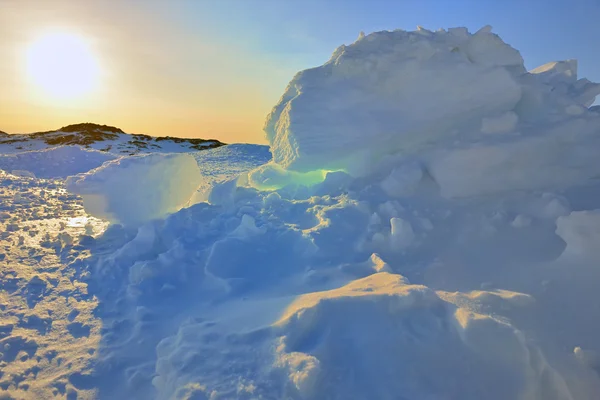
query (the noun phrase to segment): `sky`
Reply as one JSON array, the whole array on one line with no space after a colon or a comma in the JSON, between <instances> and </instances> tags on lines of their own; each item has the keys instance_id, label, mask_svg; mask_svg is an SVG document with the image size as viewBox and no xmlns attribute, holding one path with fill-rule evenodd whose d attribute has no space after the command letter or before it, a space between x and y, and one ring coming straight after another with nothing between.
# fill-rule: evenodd
<instances>
[{"instance_id":1,"label":"sky","mask_svg":"<svg viewBox=\"0 0 600 400\"><path fill-rule=\"evenodd\" d=\"M459 1L345 0L0 0L0 130L11 133L21 133L50 130L73 123L92 122L120 127L126 132L187 137L215 138L227 142L266 143L262 129L265 118L297 71L324 64L338 45L352 43L360 33L400 28L412 31L418 25L431 29L465 26L472 32L487 24L507 42L520 51L530 69L551 61L575 58L579 60L579 76L600 82L600 46L599 42L600 0L465 0ZM97 66L93 89L71 98L58 97L48 93L32 77L30 51L40 39L55 31L71 33L84 41ZM37 55L35 69L47 68Z\"/></svg>"}]
</instances>

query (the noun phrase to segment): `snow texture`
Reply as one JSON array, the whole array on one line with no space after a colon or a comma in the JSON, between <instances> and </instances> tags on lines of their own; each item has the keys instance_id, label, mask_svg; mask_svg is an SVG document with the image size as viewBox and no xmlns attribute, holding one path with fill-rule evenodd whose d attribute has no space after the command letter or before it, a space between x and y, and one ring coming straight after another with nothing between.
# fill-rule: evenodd
<instances>
[{"instance_id":1,"label":"snow texture","mask_svg":"<svg viewBox=\"0 0 600 400\"><path fill-rule=\"evenodd\" d=\"M274 160L265 147L248 145L226 146L193 154L158 154L122 157L69 179L41 179L25 159L0 172L0 339L0 395L11 398L186 399L445 399L596 400L600 391L600 268L600 160L600 114L590 108L599 86L577 76L575 61L550 63L527 73L519 53L485 27L472 35L464 28L362 34L354 44L340 47L326 65L297 74L265 124Z\"/></svg>"}]
</instances>

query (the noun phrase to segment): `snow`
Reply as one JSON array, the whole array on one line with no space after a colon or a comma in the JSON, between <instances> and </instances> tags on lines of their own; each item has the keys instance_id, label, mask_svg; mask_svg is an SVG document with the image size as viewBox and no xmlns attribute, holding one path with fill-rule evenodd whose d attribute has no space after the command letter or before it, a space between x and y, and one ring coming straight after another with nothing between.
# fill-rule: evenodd
<instances>
[{"instance_id":1,"label":"snow","mask_svg":"<svg viewBox=\"0 0 600 400\"><path fill-rule=\"evenodd\" d=\"M338 48L328 62L321 67L304 71L296 75L269 116L265 126L276 162L287 168L306 172L317 168L344 169L362 176L367 165L354 165L375 163L387 154L401 152L414 152L440 140L479 116L510 111L521 99L521 86L514 76L524 72L523 61L518 52L502 42L498 37L484 30L472 35L463 36L444 32L436 32L429 35L401 31L372 33L350 45ZM368 137L368 147L363 144Z\"/></svg>"},{"instance_id":2,"label":"snow","mask_svg":"<svg viewBox=\"0 0 600 400\"><path fill-rule=\"evenodd\" d=\"M524 392L536 397L548 391L556 398L568 398L564 383L539 356L532 355L520 333L505 322L455 306L450 300L442 300L432 289L419 285L411 285L402 276L383 272L374 274L338 289L301 296L290 305L277 323L281 344L278 348L276 363L289 370L290 380L303 398L329 397L352 398L392 398L399 393L408 398L439 398L460 394L460 398L475 398L498 399L517 398ZM352 379L352 373L358 373L359 378Z\"/></svg>"},{"instance_id":3,"label":"snow","mask_svg":"<svg viewBox=\"0 0 600 400\"><path fill-rule=\"evenodd\" d=\"M197 152L193 154L200 168L203 180L196 196L194 202L205 201L212 189L214 184L220 183L234 179L246 171L251 170L268 162L272 157L268 147L267 146L247 144L233 144L206 151Z\"/></svg>"},{"instance_id":4,"label":"snow","mask_svg":"<svg viewBox=\"0 0 600 400\"><path fill-rule=\"evenodd\" d=\"M411 224L407 221L397 217L393 217L390 221L391 228L391 232L390 236L392 248L396 248L401 249L410 246L410 245L414 239L414 233Z\"/></svg>"},{"instance_id":5,"label":"snow","mask_svg":"<svg viewBox=\"0 0 600 400\"><path fill-rule=\"evenodd\" d=\"M599 144L598 132L600 128L600 121L596 118L574 119L554 124L536 132L539 128L533 127L528 130L532 133L526 137L518 136L512 139L494 143L479 142L456 149L442 149L434 151L426 156L427 169L441 189L443 195L451 197L479 195L517 189L536 189L543 190L550 188L557 189L579 184L585 184L594 180L600 172L600 165L596 162L593 149Z\"/></svg>"},{"instance_id":6,"label":"snow","mask_svg":"<svg viewBox=\"0 0 600 400\"><path fill-rule=\"evenodd\" d=\"M475 146L485 146L487 139L481 135L511 134L519 137L511 141L506 153L529 152L537 137L546 142L548 137L572 130L577 138L573 140L564 138L567 153L573 145L585 146L586 140L593 140L598 127L597 118L591 118L587 109L600 91L600 86L583 79L577 80L577 63L573 60L547 64L527 74L520 54L487 29L483 29L473 34L460 30L429 32L424 36L422 29L416 32L395 31L373 33L360 38L350 46L341 46L323 66L304 71L296 75L267 119L265 128L276 162L285 168L306 173L319 170L343 170L355 176L364 176L384 167L390 155L427 159L435 150L458 151L456 158L461 159L466 155L460 152ZM543 149L546 160L519 167L519 169L534 170L557 164L558 159L551 159L551 149ZM540 115L555 119L553 124L531 126L530 121ZM488 168L510 169L512 158L499 154L491 157L506 159L502 165L493 165ZM481 168L487 168L485 149L467 156L473 161L474 157L483 159ZM539 178L524 173L527 184ZM554 124L561 124L558 130L553 129ZM460 175L462 171L453 171L452 175ZM494 152L498 143L492 141ZM470 165L474 170L480 166Z\"/></svg>"},{"instance_id":7,"label":"snow","mask_svg":"<svg viewBox=\"0 0 600 400\"><path fill-rule=\"evenodd\" d=\"M151 153L192 153L202 149L224 145L216 140L184 139L169 137L153 137L145 135L129 134L124 132L117 128L87 123L67 126L60 130L28 134L10 134L0 135L0 153L7 154L14 154L51 148L60 147L66 144L83 146L88 150L96 150L116 156Z\"/></svg>"},{"instance_id":8,"label":"snow","mask_svg":"<svg viewBox=\"0 0 600 400\"><path fill-rule=\"evenodd\" d=\"M153 219L160 218L180 209L188 203L196 191L202 179L196 160L188 154L151 154L118 159L83 174L70 177L66 182L67 190L82 196L86 212L94 216L127 225L138 225Z\"/></svg>"},{"instance_id":9,"label":"snow","mask_svg":"<svg viewBox=\"0 0 600 400\"><path fill-rule=\"evenodd\" d=\"M518 116L514 111L510 111L496 117L488 117L482 119L482 125L481 129L482 133L487 134L492 134L507 133L512 131L516 128L518 120Z\"/></svg>"},{"instance_id":10,"label":"snow","mask_svg":"<svg viewBox=\"0 0 600 400\"><path fill-rule=\"evenodd\" d=\"M572 59L570 60L550 62L534 69L530 71L532 74L536 74L541 77L543 82L547 83L558 82L574 83L577 79L577 60Z\"/></svg>"},{"instance_id":11,"label":"snow","mask_svg":"<svg viewBox=\"0 0 600 400\"><path fill-rule=\"evenodd\" d=\"M565 241L566 247L563 255L582 256L598 255L600 239L600 210L591 210L589 211L579 211L558 217L556 233Z\"/></svg>"},{"instance_id":12,"label":"snow","mask_svg":"<svg viewBox=\"0 0 600 400\"><path fill-rule=\"evenodd\" d=\"M596 400L600 389L600 302L598 295L600 245L599 114L588 108L599 88L578 76L575 61L551 63L527 73L520 55L485 27L473 35L463 28L361 34L356 43L339 48L324 66L298 73L269 117L265 129L272 146L233 145L192 153L114 154L104 161L95 151L71 148L4 155L0 173L0 367L0 395L24 398L173 399L451 399ZM55 161L55 172L41 177L52 151L74 153L75 161ZM75 173L65 180L62 171Z\"/></svg>"},{"instance_id":13,"label":"snow","mask_svg":"<svg viewBox=\"0 0 600 400\"><path fill-rule=\"evenodd\" d=\"M0 154L0 168L6 171L25 170L37 177L42 178L65 178L69 176L88 171L101 165L105 162L116 158L114 155L97 151L85 149L79 146L61 146L41 150L21 152L14 154Z\"/></svg>"}]
</instances>

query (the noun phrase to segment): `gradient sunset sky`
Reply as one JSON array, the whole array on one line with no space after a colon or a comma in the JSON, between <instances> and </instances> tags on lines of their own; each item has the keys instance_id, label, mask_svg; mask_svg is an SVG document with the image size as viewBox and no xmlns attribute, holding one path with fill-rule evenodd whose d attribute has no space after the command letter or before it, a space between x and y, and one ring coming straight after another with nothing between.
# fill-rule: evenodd
<instances>
[{"instance_id":1,"label":"gradient sunset sky","mask_svg":"<svg viewBox=\"0 0 600 400\"><path fill-rule=\"evenodd\" d=\"M93 122L117 126L128 132L189 137L216 138L226 142L265 143L262 128L264 119L295 72L324 63L337 46L353 42L359 33L398 28L413 30L419 25L432 30L442 27L465 26L474 31L488 23L507 42L521 51L529 69L550 61L574 58L579 59L579 76L600 82L600 41L599 37L600 1L590 0L550 1L524 0L403 1L381 0L172 0L0 0L0 130L13 133L47 130L78 122ZM73 33L85 40L97 60L100 72L97 88L84 96L67 100L54 98L40 91L27 76L24 58L29 45L53 30Z\"/></svg>"}]
</instances>

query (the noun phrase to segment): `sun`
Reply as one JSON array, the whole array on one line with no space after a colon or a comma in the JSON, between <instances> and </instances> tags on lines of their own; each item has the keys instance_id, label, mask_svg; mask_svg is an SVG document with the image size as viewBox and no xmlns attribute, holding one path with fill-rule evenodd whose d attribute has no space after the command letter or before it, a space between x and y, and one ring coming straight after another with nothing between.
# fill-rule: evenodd
<instances>
[{"instance_id":1,"label":"sun","mask_svg":"<svg viewBox=\"0 0 600 400\"><path fill-rule=\"evenodd\" d=\"M95 56L84 38L75 34L60 32L43 35L29 45L26 52L26 70L29 80L38 88L44 91L46 95L56 99L78 99L98 88L100 70Z\"/></svg>"}]
</instances>

